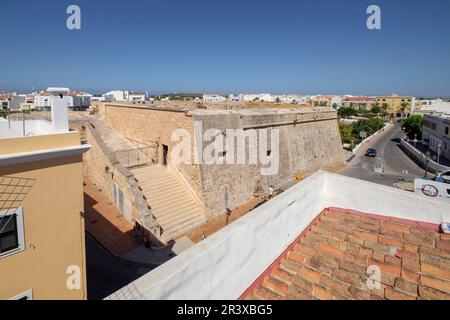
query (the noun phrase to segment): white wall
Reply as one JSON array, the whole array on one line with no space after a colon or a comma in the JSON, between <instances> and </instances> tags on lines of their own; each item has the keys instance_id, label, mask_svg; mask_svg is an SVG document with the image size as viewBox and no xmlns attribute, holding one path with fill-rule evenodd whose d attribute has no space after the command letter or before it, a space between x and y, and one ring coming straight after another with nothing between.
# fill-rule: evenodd
<instances>
[{"instance_id":1,"label":"white wall","mask_svg":"<svg viewBox=\"0 0 450 320\"><path fill-rule=\"evenodd\" d=\"M146 275L137 280L119 292L110 296L109 299L233 299L237 299L270 264L287 248L324 208L324 191L325 176L321 174L308 178L308 183L300 184L277 197L277 201L271 201L250 213Z\"/></svg>"},{"instance_id":2,"label":"white wall","mask_svg":"<svg viewBox=\"0 0 450 320\"><path fill-rule=\"evenodd\" d=\"M206 239L107 298L110 299L238 299L251 285L283 252L326 207L335 207L357 210L363 212L434 223L450 220L450 202L426 199L409 192L330 173L319 171L272 200Z\"/></svg>"}]
</instances>

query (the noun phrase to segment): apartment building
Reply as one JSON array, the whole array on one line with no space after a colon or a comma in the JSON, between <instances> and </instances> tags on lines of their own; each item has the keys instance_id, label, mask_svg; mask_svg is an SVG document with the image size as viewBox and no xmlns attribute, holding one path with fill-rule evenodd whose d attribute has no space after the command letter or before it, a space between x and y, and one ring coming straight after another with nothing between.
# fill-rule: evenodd
<instances>
[{"instance_id":1,"label":"apartment building","mask_svg":"<svg viewBox=\"0 0 450 320\"><path fill-rule=\"evenodd\" d=\"M243 99L243 94L231 94L229 95L228 96L228 100L231 101L236 101L234 102L242 101Z\"/></svg>"},{"instance_id":2,"label":"apartment building","mask_svg":"<svg viewBox=\"0 0 450 320\"><path fill-rule=\"evenodd\" d=\"M376 102L382 107L386 106L386 112L392 117L397 117L408 116L412 114L414 109L413 107L415 102L413 97L409 96L399 96L394 94L390 96L376 96Z\"/></svg>"},{"instance_id":3,"label":"apartment building","mask_svg":"<svg viewBox=\"0 0 450 320\"><path fill-rule=\"evenodd\" d=\"M422 130L422 143L427 146L433 152L440 155L440 156L450 160L450 116L442 115L434 115L424 114L424 122Z\"/></svg>"},{"instance_id":4,"label":"apartment building","mask_svg":"<svg viewBox=\"0 0 450 320\"><path fill-rule=\"evenodd\" d=\"M41 92L35 96L34 101L35 108L39 110L48 110L52 108L54 96L52 93L56 90L62 95L64 103L69 109L74 110L85 110L90 106L91 100L92 95L84 92L72 91L68 88L49 88Z\"/></svg>"},{"instance_id":5,"label":"apartment building","mask_svg":"<svg viewBox=\"0 0 450 320\"><path fill-rule=\"evenodd\" d=\"M13 98L12 95L8 94L4 94L0 93L0 110L4 110L9 109L10 103L10 102L12 99Z\"/></svg>"},{"instance_id":6,"label":"apartment building","mask_svg":"<svg viewBox=\"0 0 450 320\"><path fill-rule=\"evenodd\" d=\"M345 96L341 101L342 107L351 108L357 110L364 110L368 111L372 109L372 107L376 105L377 103L377 99L373 97L361 96Z\"/></svg>"},{"instance_id":7,"label":"apartment building","mask_svg":"<svg viewBox=\"0 0 450 320\"><path fill-rule=\"evenodd\" d=\"M128 99L130 101L139 101L143 102L146 101L148 95L147 92L129 92Z\"/></svg>"},{"instance_id":8,"label":"apartment building","mask_svg":"<svg viewBox=\"0 0 450 320\"><path fill-rule=\"evenodd\" d=\"M203 101L206 102L224 102L228 99L224 96L219 94L207 94L203 95Z\"/></svg>"},{"instance_id":9,"label":"apartment building","mask_svg":"<svg viewBox=\"0 0 450 320\"><path fill-rule=\"evenodd\" d=\"M416 114L433 114L435 113L450 114L450 103L449 101L445 101L441 99L425 99L421 100L416 100L416 106L414 112Z\"/></svg>"},{"instance_id":10,"label":"apartment building","mask_svg":"<svg viewBox=\"0 0 450 320\"><path fill-rule=\"evenodd\" d=\"M40 120L0 122L0 300L9 299L23 300L34 299L87 299L83 205L82 154L90 149L90 145L81 145L79 132L68 131L68 110L65 100L54 94L52 113L52 122Z\"/></svg>"},{"instance_id":11,"label":"apartment building","mask_svg":"<svg viewBox=\"0 0 450 320\"><path fill-rule=\"evenodd\" d=\"M128 91L118 90L112 90L114 91L110 91L102 95L104 99L104 101L110 102L115 101L128 101L128 97L129 93Z\"/></svg>"}]
</instances>

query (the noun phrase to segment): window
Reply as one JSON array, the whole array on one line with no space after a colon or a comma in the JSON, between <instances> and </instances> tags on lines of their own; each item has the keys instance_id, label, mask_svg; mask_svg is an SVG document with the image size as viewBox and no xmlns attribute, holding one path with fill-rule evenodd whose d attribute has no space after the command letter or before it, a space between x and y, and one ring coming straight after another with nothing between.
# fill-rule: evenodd
<instances>
[{"instance_id":1,"label":"window","mask_svg":"<svg viewBox=\"0 0 450 320\"><path fill-rule=\"evenodd\" d=\"M23 228L23 212L21 207L16 209L12 209L5 212L0 212L0 258L1 258L7 255L21 251L25 249L24 237Z\"/></svg>"},{"instance_id":2,"label":"window","mask_svg":"<svg viewBox=\"0 0 450 320\"><path fill-rule=\"evenodd\" d=\"M17 223L17 217L15 213L11 215L6 215L0 218L0 254L13 250L17 249L19 246L18 240Z\"/></svg>"},{"instance_id":3,"label":"window","mask_svg":"<svg viewBox=\"0 0 450 320\"><path fill-rule=\"evenodd\" d=\"M445 135L449 135L449 127L446 127L445 130Z\"/></svg>"}]
</instances>

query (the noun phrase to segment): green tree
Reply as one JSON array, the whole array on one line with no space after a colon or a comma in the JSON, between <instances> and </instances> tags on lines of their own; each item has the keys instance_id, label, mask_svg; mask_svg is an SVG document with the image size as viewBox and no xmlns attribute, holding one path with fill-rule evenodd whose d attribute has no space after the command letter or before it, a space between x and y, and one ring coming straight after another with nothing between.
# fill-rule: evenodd
<instances>
[{"instance_id":1,"label":"green tree","mask_svg":"<svg viewBox=\"0 0 450 320\"><path fill-rule=\"evenodd\" d=\"M352 124L353 129L352 133L354 137L359 137L361 131L367 132L367 136L374 134L377 131L381 129L384 125L384 121L381 120L376 118L370 118L372 119L359 120L359 121Z\"/></svg>"},{"instance_id":2,"label":"green tree","mask_svg":"<svg viewBox=\"0 0 450 320\"><path fill-rule=\"evenodd\" d=\"M420 140L422 136L423 118L421 115L414 115L402 121L402 125L408 138L412 139L416 138Z\"/></svg>"},{"instance_id":3,"label":"green tree","mask_svg":"<svg viewBox=\"0 0 450 320\"><path fill-rule=\"evenodd\" d=\"M356 110L355 110L351 108L345 107L341 107L338 111L338 115L342 118L348 118L352 116L357 114Z\"/></svg>"},{"instance_id":4,"label":"green tree","mask_svg":"<svg viewBox=\"0 0 450 320\"><path fill-rule=\"evenodd\" d=\"M382 109L380 105L378 104L380 103L376 103L371 109L371 111L372 113L377 115L381 113L382 111Z\"/></svg>"},{"instance_id":5,"label":"green tree","mask_svg":"<svg viewBox=\"0 0 450 320\"><path fill-rule=\"evenodd\" d=\"M354 141L355 139L352 134L352 125L350 125L341 123L340 122L339 127L341 138L343 143L352 143L353 139Z\"/></svg>"},{"instance_id":6,"label":"green tree","mask_svg":"<svg viewBox=\"0 0 450 320\"><path fill-rule=\"evenodd\" d=\"M279 104L280 102L281 104L281 101L279 97L278 96L275 100L275 102Z\"/></svg>"},{"instance_id":7,"label":"green tree","mask_svg":"<svg viewBox=\"0 0 450 320\"><path fill-rule=\"evenodd\" d=\"M406 107L409 105L405 102L402 102L401 104L401 108L400 109L403 116L405 113Z\"/></svg>"},{"instance_id":8,"label":"green tree","mask_svg":"<svg viewBox=\"0 0 450 320\"><path fill-rule=\"evenodd\" d=\"M388 104L387 103L383 103L381 107L382 111L381 113L383 117L383 119L386 119L389 115L387 111L388 107Z\"/></svg>"}]
</instances>

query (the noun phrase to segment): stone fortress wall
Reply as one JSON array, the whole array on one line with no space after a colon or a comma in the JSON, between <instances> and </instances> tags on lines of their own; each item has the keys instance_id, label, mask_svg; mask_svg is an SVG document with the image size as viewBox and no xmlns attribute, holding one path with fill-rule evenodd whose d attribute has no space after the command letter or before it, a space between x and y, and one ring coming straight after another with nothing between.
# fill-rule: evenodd
<instances>
[{"instance_id":1,"label":"stone fortress wall","mask_svg":"<svg viewBox=\"0 0 450 320\"><path fill-rule=\"evenodd\" d=\"M261 190L266 193L270 185L280 188L295 181L295 174L308 175L318 170L338 165L343 162L342 144L339 132L336 113L333 109L323 108L314 109L266 110L214 111L200 110L191 112L196 121L202 120L203 131L213 127L222 130L230 128L258 131L264 129L268 129L268 149L273 157L276 150L270 150L270 130L279 129L279 163L277 172L273 175L261 175L261 166L259 162L255 165L200 165L204 199L207 213L214 214L225 212L225 185L228 193L228 202L227 207L232 209L247 201ZM237 146L235 142L235 151Z\"/></svg>"},{"instance_id":2,"label":"stone fortress wall","mask_svg":"<svg viewBox=\"0 0 450 320\"><path fill-rule=\"evenodd\" d=\"M209 164L185 164L173 166L181 173L205 207L205 214L209 216L224 213L226 208L232 209L251 199L258 191L266 192L270 184L277 188L293 182L297 173L308 175L318 170L341 164L343 160L342 144L338 127L336 110L328 108L281 109L206 110L201 109L193 110L177 108L143 106L115 103L104 103L99 106L99 115L109 125L126 138L144 144L156 144L158 148L158 164L162 161L163 145L168 146L168 160L170 164L172 149L180 142L171 140L173 131L180 128L184 129L191 134L193 148L194 140L194 121L201 121L203 131L210 129L218 129L224 132L228 129L243 129L243 131L268 129L270 138L270 130L279 129L279 169L275 175L262 176L260 163L249 165ZM225 186L227 190L227 201L225 201ZM203 147L210 143L204 142Z\"/></svg>"}]
</instances>

